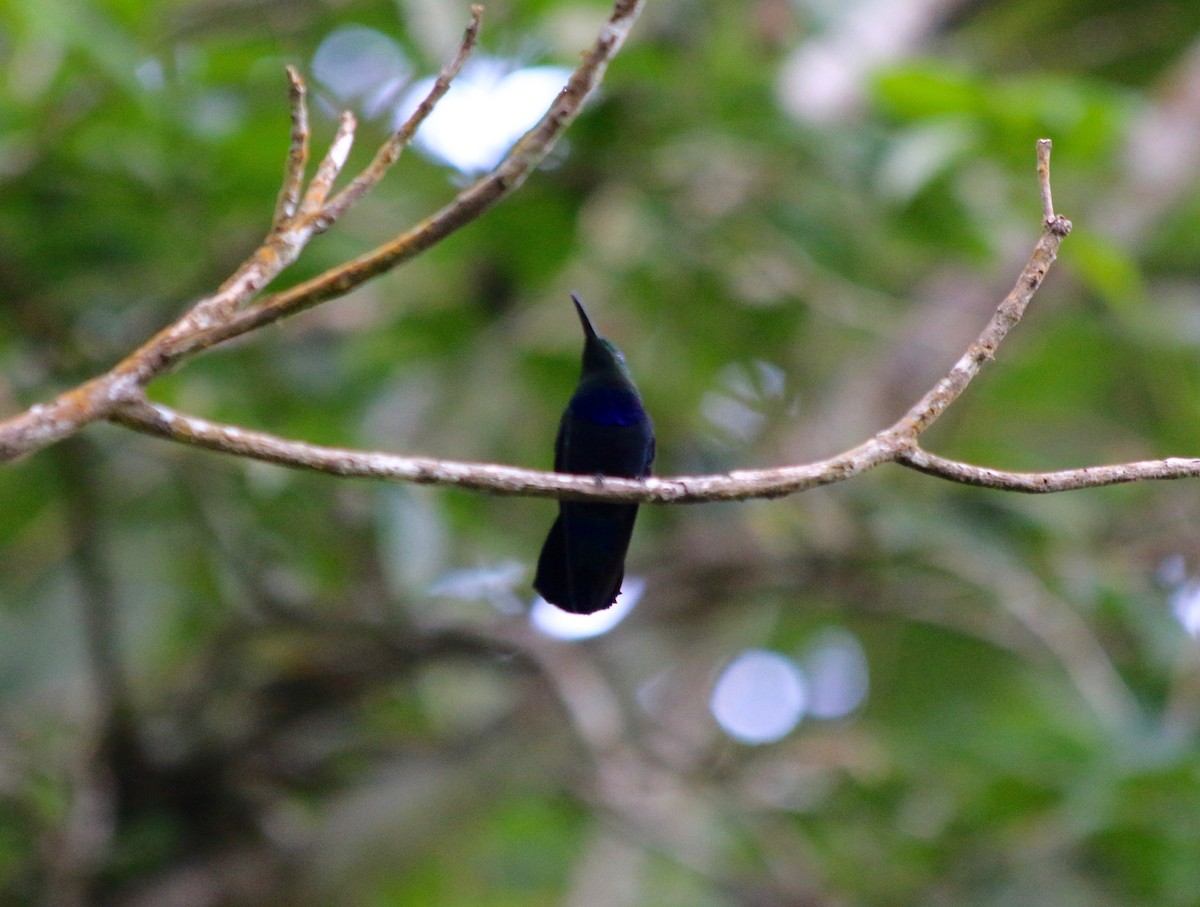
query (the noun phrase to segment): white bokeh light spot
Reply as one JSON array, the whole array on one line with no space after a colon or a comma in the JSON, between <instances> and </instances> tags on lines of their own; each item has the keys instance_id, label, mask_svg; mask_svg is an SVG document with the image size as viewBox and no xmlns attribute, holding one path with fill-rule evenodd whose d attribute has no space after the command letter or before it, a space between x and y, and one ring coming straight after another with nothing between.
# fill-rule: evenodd
<instances>
[{"instance_id":1,"label":"white bokeh light spot","mask_svg":"<svg viewBox=\"0 0 1200 907\"><path fill-rule=\"evenodd\" d=\"M386 34L368 27L353 25L335 29L319 45L313 57L312 68L314 76L341 104L358 103L366 116L374 117L393 101L411 73L411 68L398 43Z\"/></svg>"},{"instance_id":2,"label":"white bokeh light spot","mask_svg":"<svg viewBox=\"0 0 1200 907\"><path fill-rule=\"evenodd\" d=\"M808 712L813 718L830 719L843 718L859 707L866 699L869 685L867 659L861 645L853 634L841 629L831 629L820 634L810 647L803 660L809 691Z\"/></svg>"},{"instance_id":3,"label":"white bokeh light spot","mask_svg":"<svg viewBox=\"0 0 1200 907\"><path fill-rule=\"evenodd\" d=\"M530 611L530 621L537 630L551 637L567 640L576 640L594 637L608 632L620 623L634 608L644 593L646 585L644 580L638 577L627 576L615 603L608 608L591 614L576 614L565 611L547 602L539 596L535 601Z\"/></svg>"},{"instance_id":4,"label":"white bokeh light spot","mask_svg":"<svg viewBox=\"0 0 1200 907\"><path fill-rule=\"evenodd\" d=\"M551 66L514 69L511 62L493 58L475 58L466 64L451 88L419 130L414 144L422 153L467 174L486 172L495 167L518 139L537 123L569 78L570 70ZM396 126L405 119L432 87L433 79L427 79L413 85L397 109Z\"/></svg>"},{"instance_id":5,"label":"white bokeh light spot","mask_svg":"<svg viewBox=\"0 0 1200 907\"><path fill-rule=\"evenodd\" d=\"M1181 584L1172 590L1169 595L1169 602L1172 612L1185 631L1194 638L1200 638L1200 582L1192 579Z\"/></svg>"},{"instance_id":6,"label":"white bokeh light spot","mask_svg":"<svg viewBox=\"0 0 1200 907\"><path fill-rule=\"evenodd\" d=\"M716 721L728 735L744 743L761 744L775 742L790 733L803 718L807 703L807 687L798 666L788 658L778 653L760 649L747 649L734 658L722 671L714 687L710 702L710 709Z\"/></svg>"}]
</instances>

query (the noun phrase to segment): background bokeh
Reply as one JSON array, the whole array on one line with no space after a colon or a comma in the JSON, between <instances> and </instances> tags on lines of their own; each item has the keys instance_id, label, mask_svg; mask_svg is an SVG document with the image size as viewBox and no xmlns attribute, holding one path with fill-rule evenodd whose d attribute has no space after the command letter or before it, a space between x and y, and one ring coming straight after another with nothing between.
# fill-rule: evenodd
<instances>
[{"instance_id":1,"label":"background bokeh","mask_svg":"<svg viewBox=\"0 0 1200 907\"><path fill-rule=\"evenodd\" d=\"M533 604L529 580L554 504L315 476L204 453L100 425L0 472L0 902L7 904L233 907L244 905L606 905L1193 905L1200 902L1200 531L1200 483L1175 481L1031 498L952 485L893 467L783 501L642 509L623 603L599 625L564 624ZM1053 138L1056 207L1076 224L1054 271L997 359L925 438L935 452L1001 468L1042 470L1200 451L1200 5L1188 0L652 0L596 99L520 193L416 261L350 295L201 357L150 387L152 396L186 411L314 442L549 468L557 419L577 376L580 336L567 292L581 293L598 327L624 349L657 425L661 475L800 462L838 452L893 421L952 364L1011 285L1041 228L1033 143ZM106 368L221 280L266 231L287 146L286 62L307 74L319 147L342 106L359 115L358 165L455 45L468 16L458 0L51 0L0 5L0 413L14 413ZM384 184L279 281L291 283L372 247L446 202L537 116L608 13L598 0L495 0L476 62Z\"/></svg>"}]
</instances>

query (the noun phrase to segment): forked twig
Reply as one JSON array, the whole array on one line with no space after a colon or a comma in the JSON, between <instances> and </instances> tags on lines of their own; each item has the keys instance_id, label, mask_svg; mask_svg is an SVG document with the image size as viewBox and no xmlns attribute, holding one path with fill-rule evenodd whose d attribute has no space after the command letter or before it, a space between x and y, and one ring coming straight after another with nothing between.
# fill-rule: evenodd
<instances>
[{"instance_id":1,"label":"forked twig","mask_svg":"<svg viewBox=\"0 0 1200 907\"><path fill-rule=\"evenodd\" d=\"M609 62L621 48L645 0L616 0L612 15L562 91L556 97L540 121L514 147L496 169L459 193L452 201L430 217L386 243L352 261L270 297L203 332L188 335L166 350L168 364L191 354L342 295L365 282L404 263L479 217L483 212L518 188L550 151L600 83Z\"/></svg>"},{"instance_id":2,"label":"forked twig","mask_svg":"<svg viewBox=\"0 0 1200 907\"><path fill-rule=\"evenodd\" d=\"M309 133L304 84L294 69L289 70L292 125L287 163L271 226L265 242L211 295L195 302L179 319L153 336L111 370L26 411L0 422L0 462L23 456L66 438L91 422L113 416L122 406L142 400L144 385L189 356L304 307L332 298L409 258L475 218L518 185L550 149L596 86L640 12L643 0L614 0L613 12L595 43L541 122L497 170L460 194L458 199L421 225L364 257L322 275L318 293L296 304L297 294L279 294L251 308L245 308L263 288L297 258L312 237L330 225L379 181L449 86L477 42L482 9L472 6L470 23L457 50L416 112L389 138L369 166L342 191L329 198L332 183L345 162L353 134L353 119L346 117L307 194L302 185L308 154ZM419 236L415 243L404 237Z\"/></svg>"}]
</instances>

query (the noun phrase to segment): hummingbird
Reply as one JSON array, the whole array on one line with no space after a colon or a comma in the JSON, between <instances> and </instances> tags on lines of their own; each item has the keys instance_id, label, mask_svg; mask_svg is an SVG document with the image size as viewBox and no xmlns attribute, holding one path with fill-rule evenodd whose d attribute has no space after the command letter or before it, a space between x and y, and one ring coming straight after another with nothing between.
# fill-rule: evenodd
<instances>
[{"instance_id":1,"label":"hummingbird","mask_svg":"<svg viewBox=\"0 0 1200 907\"><path fill-rule=\"evenodd\" d=\"M595 331L577 295L571 294L585 337L580 381L562 416L555 443L554 471L580 475L646 478L655 455L654 429L621 351ZM587 615L612 606L620 590L624 574L624 562L638 511L638 504L570 501L559 501L559 513L540 552L534 586L544 599L566 611Z\"/></svg>"}]
</instances>

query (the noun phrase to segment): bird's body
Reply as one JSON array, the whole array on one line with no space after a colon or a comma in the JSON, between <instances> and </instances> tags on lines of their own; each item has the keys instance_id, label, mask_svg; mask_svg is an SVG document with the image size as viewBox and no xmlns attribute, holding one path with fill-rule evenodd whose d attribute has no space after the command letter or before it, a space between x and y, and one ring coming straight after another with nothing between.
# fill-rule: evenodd
<instances>
[{"instance_id":1,"label":"bird's body","mask_svg":"<svg viewBox=\"0 0 1200 907\"><path fill-rule=\"evenodd\" d=\"M581 380L563 415L556 440L554 469L562 473L638 478L648 476L655 452L653 428L622 355L612 344L595 333L578 299L573 297L585 335ZM626 553L637 515L638 505L564 501L540 554L534 587L546 600L567 611L586 614L605 609L614 602L621 587Z\"/></svg>"}]
</instances>

